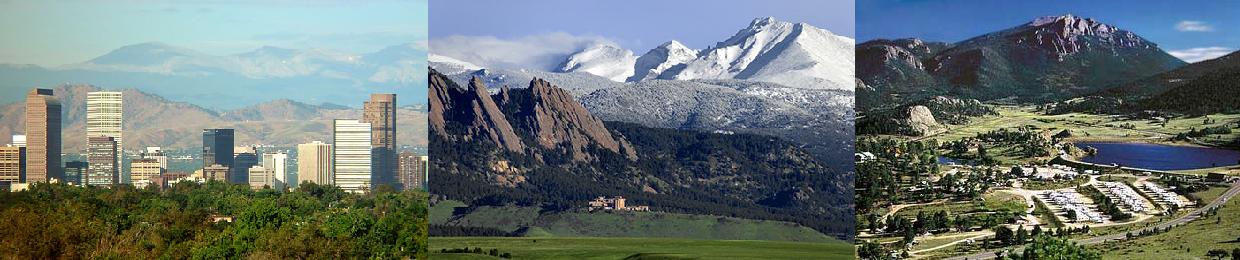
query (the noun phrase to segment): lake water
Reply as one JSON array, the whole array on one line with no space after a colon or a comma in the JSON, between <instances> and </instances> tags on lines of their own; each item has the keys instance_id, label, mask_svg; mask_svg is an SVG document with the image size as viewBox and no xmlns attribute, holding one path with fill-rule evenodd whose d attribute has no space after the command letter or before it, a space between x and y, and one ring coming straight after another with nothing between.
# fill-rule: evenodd
<instances>
[{"instance_id":1,"label":"lake water","mask_svg":"<svg viewBox=\"0 0 1240 260\"><path fill-rule=\"evenodd\" d=\"M1159 170L1177 170L1206 168L1222 166L1235 165L1240 161L1240 151L1216 148L1178 146L1142 143L1122 143L1086 142L1075 144L1079 148L1092 147L1098 149L1097 155L1080 158L1082 161L1101 164L1118 164L1123 166Z\"/></svg>"}]
</instances>

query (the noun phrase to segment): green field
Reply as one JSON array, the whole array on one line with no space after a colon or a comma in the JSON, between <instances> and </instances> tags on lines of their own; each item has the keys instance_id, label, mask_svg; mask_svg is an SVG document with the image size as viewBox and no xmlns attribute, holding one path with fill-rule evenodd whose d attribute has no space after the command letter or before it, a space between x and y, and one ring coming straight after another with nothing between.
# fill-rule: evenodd
<instances>
[{"instance_id":1,"label":"green field","mask_svg":"<svg viewBox=\"0 0 1240 260\"><path fill-rule=\"evenodd\" d=\"M1045 115L1031 107L1025 106L992 106L999 112L999 116L988 116L976 118L968 125L949 125L947 132L928 138L943 141L958 140L981 133L1002 128L1015 128L1023 126L1032 126L1037 129L1057 132L1064 129L1072 129L1073 140L1096 141L1137 141L1157 143L1166 143L1166 139L1178 133L1215 126L1219 126L1240 121L1240 114L1216 114L1207 116L1213 121L1209 124L1204 124L1206 117L1184 117L1172 118L1165 126L1160 122L1140 119L1134 120L1112 115L1101 115L1077 113L1058 115ZM1240 137L1240 131L1234 131L1230 134L1206 136L1198 139L1201 144L1216 145L1227 143ZM998 160L1012 159L999 156ZM1120 126L1131 125L1131 129Z\"/></svg>"},{"instance_id":2,"label":"green field","mask_svg":"<svg viewBox=\"0 0 1240 260\"><path fill-rule=\"evenodd\" d=\"M497 257L466 253L438 253L441 249L482 247L484 252L496 247L501 253L510 253L513 259L853 259L853 245L842 242L811 243L799 242L736 240L702 240L658 238L520 238L468 237L432 237L429 244L432 259L501 259Z\"/></svg>"},{"instance_id":3,"label":"green field","mask_svg":"<svg viewBox=\"0 0 1240 260\"><path fill-rule=\"evenodd\" d=\"M467 214L452 216L453 208L463 207L463 203L448 201L436 204L430 211L430 220L432 224L446 224L450 225L495 228L507 232L522 231L521 236L532 237L655 237L726 240L764 240L818 242L833 242L838 240L810 228L789 222L744 219L718 216L652 212L574 212L540 213L538 208L509 206L500 207L486 206L478 207Z\"/></svg>"},{"instance_id":4,"label":"green field","mask_svg":"<svg viewBox=\"0 0 1240 260\"><path fill-rule=\"evenodd\" d=\"M1229 202L1220 209L1218 215L1208 217L1191 222L1185 225L1173 228L1168 232L1121 242L1111 242L1093 247L1104 252L1104 259L1207 259L1206 254L1210 249L1224 249L1229 252L1235 248L1240 248L1240 205L1240 201L1234 200ZM1226 188L1216 187L1196 194L1208 201L1220 195Z\"/></svg>"}]
</instances>

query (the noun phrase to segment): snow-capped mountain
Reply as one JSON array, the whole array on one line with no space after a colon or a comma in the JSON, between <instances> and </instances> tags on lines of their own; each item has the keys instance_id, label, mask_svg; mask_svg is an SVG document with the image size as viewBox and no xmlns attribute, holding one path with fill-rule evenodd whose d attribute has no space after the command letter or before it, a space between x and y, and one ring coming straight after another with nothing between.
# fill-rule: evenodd
<instances>
[{"instance_id":1,"label":"snow-capped mountain","mask_svg":"<svg viewBox=\"0 0 1240 260\"><path fill-rule=\"evenodd\" d=\"M637 58L634 56L632 51L624 49L608 44L601 44L601 43L586 48L567 57L564 63L554 72L584 72L604 77L616 81L622 82L634 74L634 69L633 65Z\"/></svg>"},{"instance_id":2,"label":"snow-capped mountain","mask_svg":"<svg viewBox=\"0 0 1240 260\"><path fill-rule=\"evenodd\" d=\"M778 21L770 17L756 19L746 28L739 31L733 36L711 48L703 51L696 59L662 73L658 78L686 80L691 79L741 79L772 82L800 88L827 89L850 89L854 87L854 39L836 35L826 30L807 24Z\"/></svg>"},{"instance_id":3,"label":"snow-capped mountain","mask_svg":"<svg viewBox=\"0 0 1240 260\"><path fill-rule=\"evenodd\" d=\"M672 40L661 45L647 52L638 58L634 66L634 75L626 80L632 82L658 78L660 74L674 66L679 65L697 58L697 50L690 49L678 41Z\"/></svg>"}]
</instances>

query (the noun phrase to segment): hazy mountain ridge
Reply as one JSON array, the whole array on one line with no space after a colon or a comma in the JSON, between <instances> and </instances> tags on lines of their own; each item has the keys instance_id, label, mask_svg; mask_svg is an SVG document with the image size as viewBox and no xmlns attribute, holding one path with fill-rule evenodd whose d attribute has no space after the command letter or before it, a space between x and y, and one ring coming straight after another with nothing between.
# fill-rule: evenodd
<instances>
[{"instance_id":1,"label":"hazy mountain ridge","mask_svg":"<svg viewBox=\"0 0 1240 260\"><path fill-rule=\"evenodd\" d=\"M30 86L88 83L110 86L126 86L178 100L192 100L198 104L217 109L229 109L266 101L270 93L283 93L282 97L305 102L318 103L337 100L360 101L366 98L366 93L395 91L425 84L425 49L411 44L394 45L372 53L356 55L321 49L300 50L266 46L248 52L229 55L212 55L162 43L152 42L124 46L90 60L79 63L52 67L6 64L0 65L0 93L5 97L0 102L16 102ZM418 97L410 100L420 100L425 95L410 90L405 96Z\"/></svg>"},{"instance_id":2,"label":"hazy mountain ridge","mask_svg":"<svg viewBox=\"0 0 1240 260\"><path fill-rule=\"evenodd\" d=\"M285 99L275 100L239 109L219 112L187 103L171 101L156 95L133 89L118 90L123 93L124 111L124 140L127 151L147 146L159 146L174 149L201 147L201 130L207 128L236 128L237 144L266 144L288 146L311 141L331 142L331 120L336 118L347 119L361 119L361 109L311 105ZM52 89L63 105L62 136L66 153L85 150L85 98L87 92L103 90L99 87L88 85L62 85ZM398 144L424 146L426 142L425 112L408 107L402 107L397 110ZM25 132L24 101L0 106L0 143L10 143L11 135Z\"/></svg>"}]
</instances>

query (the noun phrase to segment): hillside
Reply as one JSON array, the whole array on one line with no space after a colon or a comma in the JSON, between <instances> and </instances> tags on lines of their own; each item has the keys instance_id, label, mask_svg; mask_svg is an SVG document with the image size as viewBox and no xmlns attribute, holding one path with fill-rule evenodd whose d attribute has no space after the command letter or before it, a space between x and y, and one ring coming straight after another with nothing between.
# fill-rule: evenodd
<instances>
[{"instance_id":1,"label":"hillside","mask_svg":"<svg viewBox=\"0 0 1240 260\"><path fill-rule=\"evenodd\" d=\"M235 128L237 144L267 144L288 146L316 140L327 142L331 140L331 120L335 118L361 118L361 109L311 105L284 99L276 100L234 110L219 112L187 103L171 101L156 95L133 89L123 89L125 145L128 151L147 146L159 146L168 149L187 149L201 146L201 130L207 128ZM63 105L63 139L65 152L83 151L85 147L85 98L87 92L104 90L98 87L89 85L62 85L52 89ZM426 145L425 112L402 106L398 111L398 143L404 145ZM0 143L10 143L11 135L24 132L24 102L0 105Z\"/></svg>"},{"instance_id":2,"label":"hillside","mask_svg":"<svg viewBox=\"0 0 1240 260\"><path fill-rule=\"evenodd\" d=\"M1014 98L1018 101L1033 102L1052 101L1099 91L1111 86L1171 70L1186 64L1136 34L1096 20L1069 15L1039 18L1015 27L982 35L952 44L924 43L918 40L883 40L868 42L859 46L858 77L870 90L858 91L858 95L868 95L857 99L866 101L857 105L863 111L888 105L899 105L937 95L942 95L983 100Z\"/></svg>"}]
</instances>

